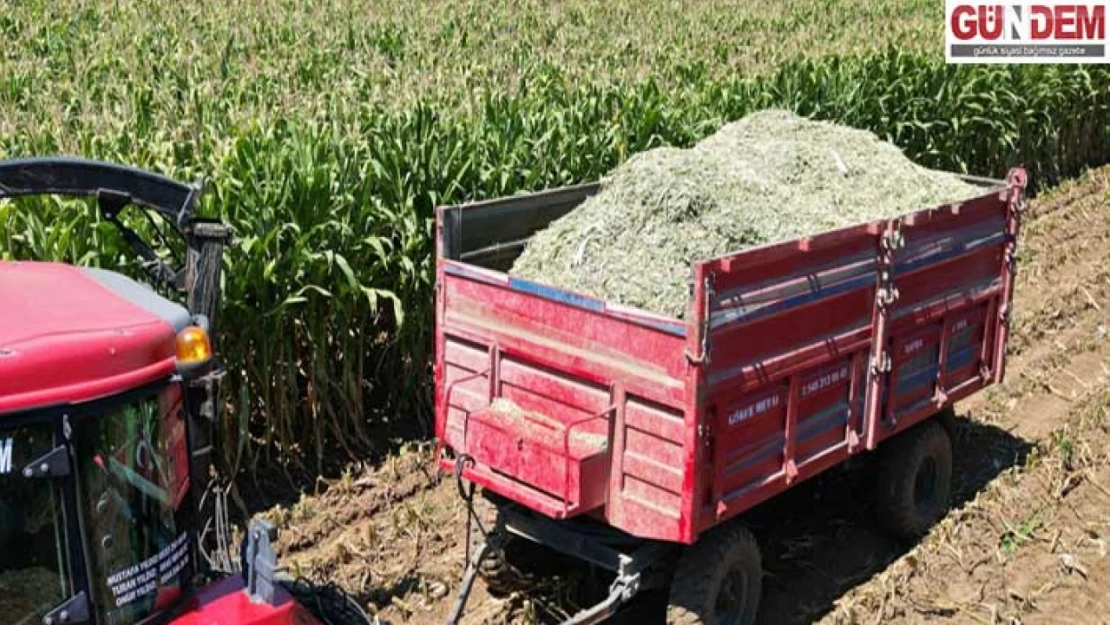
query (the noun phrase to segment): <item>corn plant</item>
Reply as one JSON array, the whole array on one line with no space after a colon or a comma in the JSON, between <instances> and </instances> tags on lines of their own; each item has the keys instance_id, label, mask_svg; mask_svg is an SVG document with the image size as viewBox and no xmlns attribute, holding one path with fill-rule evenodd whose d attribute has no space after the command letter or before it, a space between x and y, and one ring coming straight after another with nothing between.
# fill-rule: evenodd
<instances>
[{"instance_id":1,"label":"corn plant","mask_svg":"<svg viewBox=\"0 0 1110 625\"><path fill-rule=\"evenodd\" d=\"M1077 66L946 66L941 56L941 5L931 0L805 0L790 3L533 0L494 6L478 0L352 0L165 3L143 0L104 3L28 0L6 6L0 19L0 157L65 153L141 166L183 180L207 179L202 211L233 224L238 236L227 252L220 347L230 372L223 440L228 463L244 470L263 462L322 460L336 447L356 456L383 447L394 434L428 435L433 248L430 237L434 206L596 179L633 154L662 144L689 146L730 120L772 106L875 131L925 166L997 176L1013 165L1026 165L1042 185L1110 158L1110 70ZM87 205L49 201L0 204L0 254L5 258L41 258L127 269L123 245Z\"/></svg>"}]
</instances>

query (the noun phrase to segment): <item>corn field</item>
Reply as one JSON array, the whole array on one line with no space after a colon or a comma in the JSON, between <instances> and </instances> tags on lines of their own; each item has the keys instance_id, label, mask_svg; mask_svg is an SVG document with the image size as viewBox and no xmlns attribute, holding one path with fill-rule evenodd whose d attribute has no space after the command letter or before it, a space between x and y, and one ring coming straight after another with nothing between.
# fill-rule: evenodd
<instances>
[{"instance_id":1,"label":"corn field","mask_svg":"<svg viewBox=\"0 0 1110 625\"><path fill-rule=\"evenodd\" d=\"M0 17L0 157L64 153L131 164L184 180L206 179L202 211L231 223L238 234L227 255L219 344L229 375L223 441L227 463L243 471L265 461L321 461L337 445L353 456L384 447L390 435L428 435L434 206L596 179L631 154L660 145L689 146L730 120L772 105L874 131L929 167L1001 177L1011 165L1026 165L1040 185L1110 160L1110 69L1091 66L946 66L942 54L942 5L932 0L797 0L785 3L561 0L489 3L472 0L364 0L159 3L149 0L120 0L111 3L29 0L7 5ZM49 201L0 204L2 258L41 258L112 267L126 265L123 242L84 205Z\"/></svg>"}]
</instances>

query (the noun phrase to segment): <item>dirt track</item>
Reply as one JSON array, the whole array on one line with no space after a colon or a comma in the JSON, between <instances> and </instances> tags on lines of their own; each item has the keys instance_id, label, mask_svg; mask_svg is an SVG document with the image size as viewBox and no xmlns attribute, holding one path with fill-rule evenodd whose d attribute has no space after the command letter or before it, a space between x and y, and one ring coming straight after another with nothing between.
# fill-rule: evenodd
<instances>
[{"instance_id":1,"label":"dirt track","mask_svg":"<svg viewBox=\"0 0 1110 625\"><path fill-rule=\"evenodd\" d=\"M1110 352L1110 167L1104 167L1031 203L1023 232L1015 327L1006 384L958 405L954 510L918 545L897 544L881 536L871 523L868 470L834 471L755 511L750 518L765 548L766 581L762 623L956 622L961 623L1084 623L1110 625ZM373 469L355 470L293 506L270 511L282 527L282 555L294 573L335 580L389 623L441 624L461 573L465 516L451 480L440 479L431 468L428 447L399 454ZM572 570L538 589L498 601L477 590L466 623L546 622L570 610L589 582ZM652 622L657 598L647 598L631 622Z\"/></svg>"}]
</instances>

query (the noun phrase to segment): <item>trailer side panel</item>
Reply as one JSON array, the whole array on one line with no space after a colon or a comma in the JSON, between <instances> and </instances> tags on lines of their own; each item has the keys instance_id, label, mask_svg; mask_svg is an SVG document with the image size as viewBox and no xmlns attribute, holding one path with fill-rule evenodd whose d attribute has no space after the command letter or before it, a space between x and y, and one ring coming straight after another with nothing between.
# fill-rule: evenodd
<instances>
[{"instance_id":1,"label":"trailer side panel","mask_svg":"<svg viewBox=\"0 0 1110 625\"><path fill-rule=\"evenodd\" d=\"M742 512L795 484L887 439L997 379L995 362L1002 362L999 311L1008 305L1004 281L1014 219L1011 200L1020 190L997 190L966 202L752 250L699 264L709 305L700 323L708 335L701 406L706 442L699 473L702 477L699 529L704 530Z\"/></svg>"}]
</instances>

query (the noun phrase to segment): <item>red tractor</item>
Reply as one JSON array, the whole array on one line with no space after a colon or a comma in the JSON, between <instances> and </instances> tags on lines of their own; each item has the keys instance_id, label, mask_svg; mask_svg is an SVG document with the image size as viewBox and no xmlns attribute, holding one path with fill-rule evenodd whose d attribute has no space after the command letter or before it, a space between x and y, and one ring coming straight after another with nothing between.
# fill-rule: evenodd
<instances>
[{"instance_id":1,"label":"red tractor","mask_svg":"<svg viewBox=\"0 0 1110 625\"><path fill-rule=\"evenodd\" d=\"M140 170L77 159L33 159L0 162L0 199L31 195L93 196L104 219L116 226L141 259L153 282L187 293L188 309L161 296L151 288L113 271L42 262L0 262L0 621L7 625L124 625L158 623L177 625L311 625L366 621L345 597L311 601L315 615L293 599L306 585L280 583L272 548L273 526L252 521L242 551L241 566L214 566L197 529L210 526L199 506L208 479L211 423L215 421L219 375L209 336L220 278L220 255L229 230L221 224L192 216L200 188ZM120 218L127 208L159 216L185 239L187 254L185 269L174 269Z\"/></svg>"}]
</instances>

